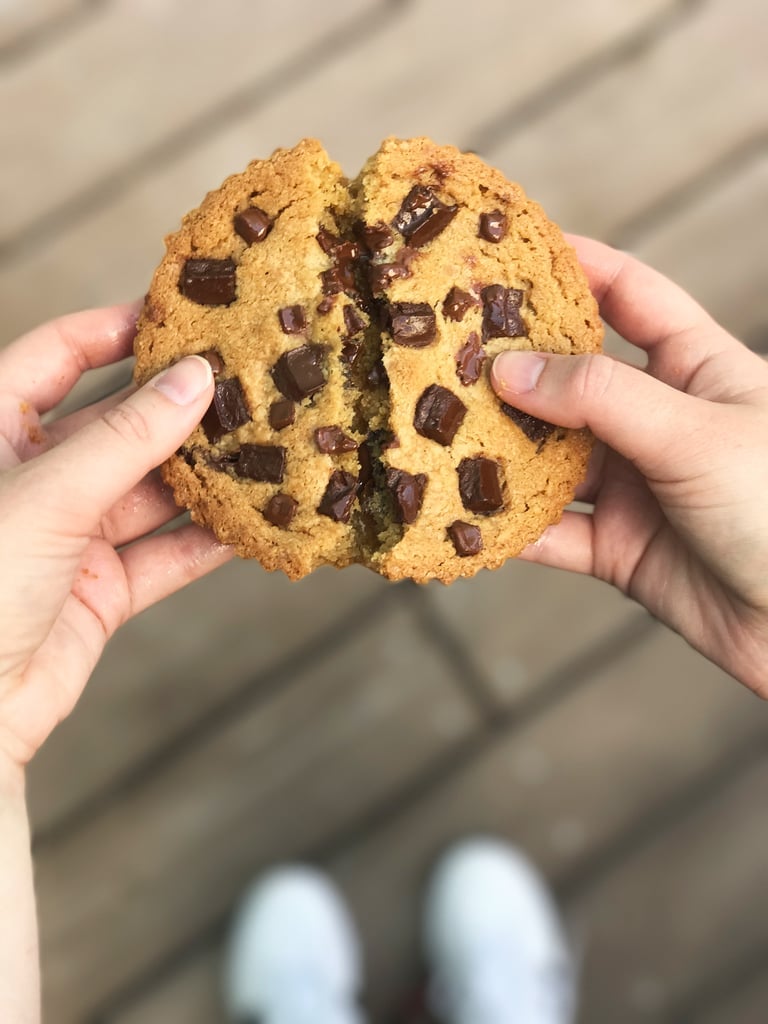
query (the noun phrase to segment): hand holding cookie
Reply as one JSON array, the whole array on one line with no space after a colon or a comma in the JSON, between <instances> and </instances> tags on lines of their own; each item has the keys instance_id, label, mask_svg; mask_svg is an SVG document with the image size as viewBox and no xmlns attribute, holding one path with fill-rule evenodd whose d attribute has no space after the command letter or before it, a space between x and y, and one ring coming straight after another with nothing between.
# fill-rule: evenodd
<instances>
[{"instance_id":1,"label":"hand holding cookie","mask_svg":"<svg viewBox=\"0 0 768 1024\"><path fill-rule=\"evenodd\" d=\"M768 486L768 365L723 329L688 295L662 275L625 254L588 239L572 238L604 317L623 337L647 353L647 373L598 354L564 358L544 353L504 353L494 363L492 377L497 395L528 413L570 428L589 427L598 439L586 483L577 492L577 498L594 506L590 512L569 511L521 555L526 559L595 576L614 584L684 636L693 646L763 696L768 697L768 539L764 507Z\"/></svg>"},{"instance_id":2,"label":"hand holding cookie","mask_svg":"<svg viewBox=\"0 0 768 1024\"><path fill-rule=\"evenodd\" d=\"M82 411L49 421L41 418L63 400L86 369L114 362L131 354L137 311L132 305L76 314L40 327L0 352L0 617L0 757L22 766L76 702L109 636L128 618L229 558L231 553L198 525L186 525L158 536L146 536L180 514L168 489L152 470L189 436L210 403L214 383L209 363L197 357L182 361L132 394L115 396Z\"/></svg>"}]
</instances>

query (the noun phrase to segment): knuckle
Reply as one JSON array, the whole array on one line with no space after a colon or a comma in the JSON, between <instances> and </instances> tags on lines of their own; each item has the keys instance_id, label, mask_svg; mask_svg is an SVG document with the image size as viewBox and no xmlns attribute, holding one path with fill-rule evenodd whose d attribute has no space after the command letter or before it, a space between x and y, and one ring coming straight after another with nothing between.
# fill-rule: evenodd
<instances>
[{"instance_id":1,"label":"knuckle","mask_svg":"<svg viewBox=\"0 0 768 1024\"><path fill-rule=\"evenodd\" d=\"M615 374L615 364L613 360L603 355L595 354L590 354L579 358L573 377L572 384L577 398L582 402L588 405L600 403L611 389Z\"/></svg>"},{"instance_id":2,"label":"knuckle","mask_svg":"<svg viewBox=\"0 0 768 1024\"><path fill-rule=\"evenodd\" d=\"M106 428L125 442L132 444L144 444L151 439L152 433L150 425L145 415L131 403L124 403L104 412L102 416L102 421Z\"/></svg>"}]
</instances>

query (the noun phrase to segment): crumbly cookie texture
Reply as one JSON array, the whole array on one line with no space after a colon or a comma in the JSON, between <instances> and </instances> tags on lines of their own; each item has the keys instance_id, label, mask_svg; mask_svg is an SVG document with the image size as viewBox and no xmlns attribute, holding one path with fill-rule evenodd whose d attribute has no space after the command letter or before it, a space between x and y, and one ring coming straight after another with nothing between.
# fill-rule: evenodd
<instances>
[{"instance_id":1,"label":"crumbly cookie texture","mask_svg":"<svg viewBox=\"0 0 768 1024\"><path fill-rule=\"evenodd\" d=\"M391 579L450 580L503 564L559 519L584 476L591 447L589 432L557 428L500 403L489 383L492 357L507 348L572 353L599 351L603 337L599 313L575 254L536 203L477 157L424 139L388 139L351 184L314 139L276 153L229 178L184 219L154 276L136 337L136 378L140 383L185 354L205 353L216 374L215 399L203 422L162 469L179 503L241 554L297 579L320 565L362 563Z\"/></svg>"}]
</instances>

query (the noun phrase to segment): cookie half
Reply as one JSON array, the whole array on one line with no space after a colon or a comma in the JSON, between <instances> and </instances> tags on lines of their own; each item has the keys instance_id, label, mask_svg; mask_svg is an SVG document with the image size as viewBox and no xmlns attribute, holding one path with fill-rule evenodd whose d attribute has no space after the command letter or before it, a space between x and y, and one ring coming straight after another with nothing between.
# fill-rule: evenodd
<instances>
[{"instance_id":1,"label":"cookie half","mask_svg":"<svg viewBox=\"0 0 768 1024\"><path fill-rule=\"evenodd\" d=\"M351 184L313 139L256 162L212 192L167 241L167 252L152 281L136 340L136 378L140 383L185 354L205 353L216 373L216 397L201 425L163 469L179 503L241 554L297 579L321 564L362 563L392 579L449 580L503 564L559 519L585 472L591 446L589 433L554 427L500 403L489 383L490 363L498 352L510 348L572 353L599 351L603 335L599 313L575 254L537 204L478 157L422 139L389 139Z\"/></svg>"}]
</instances>

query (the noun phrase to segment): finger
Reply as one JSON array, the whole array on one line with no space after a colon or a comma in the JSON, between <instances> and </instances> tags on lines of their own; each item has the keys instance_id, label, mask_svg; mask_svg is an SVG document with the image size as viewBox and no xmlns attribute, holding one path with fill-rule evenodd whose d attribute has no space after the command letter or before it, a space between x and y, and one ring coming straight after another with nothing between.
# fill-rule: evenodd
<instances>
[{"instance_id":1,"label":"finger","mask_svg":"<svg viewBox=\"0 0 768 1024\"><path fill-rule=\"evenodd\" d=\"M725 352L732 354L748 351L717 323L686 291L663 275L631 255L596 241L578 236L568 236L588 277L590 287L598 302L602 316L624 339L648 352L650 373L681 390L686 389L692 377L703 363Z\"/></svg>"},{"instance_id":2,"label":"finger","mask_svg":"<svg viewBox=\"0 0 768 1024\"><path fill-rule=\"evenodd\" d=\"M700 451L702 427L710 433L716 430L715 420L720 407L681 393L640 370L602 355L563 356L549 353L506 351L495 358L490 378L495 391L503 401L538 418L572 428L588 427L601 440L635 465L645 477L658 481L678 477L687 471L685 461L692 451Z\"/></svg>"},{"instance_id":3,"label":"finger","mask_svg":"<svg viewBox=\"0 0 768 1024\"><path fill-rule=\"evenodd\" d=\"M89 406L46 424L46 433L51 445L59 444L87 425L101 417L106 412L124 401L137 390L135 385L131 384Z\"/></svg>"},{"instance_id":4,"label":"finger","mask_svg":"<svg viewBox=\"0 0 768 1024\"><path fill-rule=\"evenodd\" d=\"M159 469L151 473L116 503L101 521L101 535L115 548L131 543L169 523L181 515L183 511L174 501L172 488L163 482Z\"/></svg>"},{"instance_id":5,"label":"finger","mask_svg":"<svg viewBox=\"0 0 768 1024\"><path fill-rule=\"evenodd\" d=\"M523 560L583 574L594 574L595 558L595 532L593 516L589 513L566 511L560 522L547 528L537 541L527 547L518 557Z\"/></svg>"},{"instance_id":6,"label":"finger","mask_svg":"<svg viewBox=\"0 0 768 1024\"><path fill-rule=\"evenodd\" d=\"M594 445L590 458L585 479L576 487L574 499L581 502L594 503L603 481L607 452L607 446L598 440Z\"/></svg>"},{"instance_id":7,"label":"finger","mask_svg":"<svg viewBox=\"0 0 768 1024\"><path fill-rule=\"evenodd\" d=\"M135 615L230 560L234 555L234 549L220 543L210 531L196 524L186 524L173 531L140 541L122 552L121 556L131 596L131 615Z\"/></svg>"},{"instance_id":8,"label":"finger","mask_svg":"<svg viewBox=\"0 0 768 1024\"><path fill-rule=\"evenodd\" d=\"M200 421L212 398L213 376L209 363L198 356L189 356L163 371L119 405L105 411L101 416L56 447L20 468L26 478L28 505L40 524L45 521L58 536L86 536L95 531L103 517L152 470L177 449Z\"/></svg>"},{"instance_id":9,"label":"finger","mask_svg":"<svg viewBox=\"0 0 768 1024\"><path fill-rule=\"evenodd\" d=\"M34 329L0 351L0 380L5 388L13 392L40 412L49 410L65 397L85 371L117 361L131 354L137 319L141 308L141 303L129 303L108 308L80 312L52 321Z\"/></svg>"}]
</instances>

